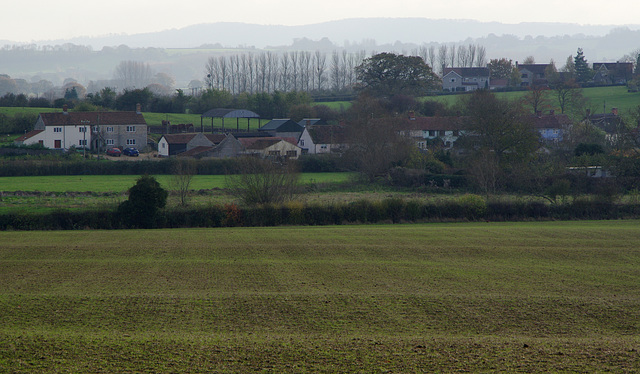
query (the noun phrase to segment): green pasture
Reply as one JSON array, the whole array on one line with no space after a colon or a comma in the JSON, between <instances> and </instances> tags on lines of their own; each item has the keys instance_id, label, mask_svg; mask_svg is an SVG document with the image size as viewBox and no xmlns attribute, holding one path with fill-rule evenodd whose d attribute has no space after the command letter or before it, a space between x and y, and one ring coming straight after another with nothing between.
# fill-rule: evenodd
<instances>
[{"instance_id":1,"label":"green pasture","mask_svg":"<svg viewBox=\"0 0 640 374\"><path fill-rule=\"evenodd\" d=\"M613 107L618 108L621 115L624 115L640 105L640 92L628 93L626 87L622 86L612 86L608 87L598 87L584 88L583 93L589 102L588 107L595 113L602 113L606 106L606 111L610 112ZM440 96L431 96L422 98L422 100L432 100L442 102L449 106L454 106L462 96L460 95L444 95ZM517 100L522 98L526 95L526 91L516 91L512 92L499 92L495 94L499 97L513 100ZM549 97L552 107L548 109L554 109L556 113L560 113L560 109L553 91L549 91Z\"/></svg>"},{"instance_id":2,"label":"green pasture","mask_svg":"<svg viewBox=\"0 0 640 374\"><path fill-rule=\"evenodd\" d=\"M0 177L0 191L28 191L51 192L116 192L116 193L125 191L135 184L139 176L133 175L73 175L71 176L39 176L17 177ZM315 183L343 183L353 177L354 173L301 173L300 182L304 184ZM225 188L225 175L194 175L190 185L190 190ZM155 177L162 186L167 189L172 189L172 175L156 175Z\"/></svg>"},{"instance_id":3,"label":"green pasture","mask_svg":"<svg viewBox=\"0 0 640 374\"><path fill-rule=\"evenodd\" d=\"M640 367L640 221L584 221L578 222L492 223L200 229L130 231L0 232L0 367L7 372L405 372L636 372Z\"/></svg>"}]
</instances>

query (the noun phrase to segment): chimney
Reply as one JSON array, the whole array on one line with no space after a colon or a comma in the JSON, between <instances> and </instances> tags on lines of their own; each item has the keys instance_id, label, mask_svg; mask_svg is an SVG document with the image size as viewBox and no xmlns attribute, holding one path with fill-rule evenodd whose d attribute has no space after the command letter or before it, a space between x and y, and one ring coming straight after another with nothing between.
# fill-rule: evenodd
<instances>
[{"instance_id":1,"label":"chimney","mask_svg":"<svg viewBox=\"0 0 640 374\"><path fill-rule=\"evenodd\" d=\"M136 105L136 112L137 114L141 114L141 104L139 103L137 104Z\"/></svg>"},{"instance_id":2,"label":"chimney","mask_svg":"<svg viewBox=\"0 0 640 374\"><path fill-rule=\"evenodd\" d=\"M612 108L612 114L616 116L618 116L618 108L614 108L616 107Z\"/></svg>"},{"instance_id":3,"label":"chimney","mask_svg":"<svg viewBox=\"0 0 640 374\"><path fill-rule=\"evenodd\" d=\"M63 108L63 114L67 115L68 113L68 105L66 104L64 104L62 110Z\"/></svg>"}]
</instances>

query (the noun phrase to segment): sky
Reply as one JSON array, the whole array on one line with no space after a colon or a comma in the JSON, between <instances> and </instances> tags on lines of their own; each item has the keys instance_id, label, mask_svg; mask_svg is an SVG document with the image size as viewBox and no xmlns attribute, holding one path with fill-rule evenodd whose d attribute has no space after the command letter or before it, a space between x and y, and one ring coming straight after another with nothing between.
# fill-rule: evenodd
<instances>
[{"instance_id":1,"label":"sky","mask_svg":"<svg viewBox=\"0 0 640 374\"><path fill-rule=\"evenodd\" d=\"M133 0L90 1L84 0L9 0L0 13L0 39L18 42L30 42L72 38L82 36L101 36L113 34L132 34L180 28L195 24L221 22L240 22L271 25L303 25L350 18L387 17L391 18L412 17L439 19L468 19L489 22L493 21L511 24L525 22L559 22L586 25L640 25L640 0L617 0L613 3L600 0L540 0L532 2L497 0L345 0L325 0L310 2L295 0Z\"/></svg>"}]
</instances>

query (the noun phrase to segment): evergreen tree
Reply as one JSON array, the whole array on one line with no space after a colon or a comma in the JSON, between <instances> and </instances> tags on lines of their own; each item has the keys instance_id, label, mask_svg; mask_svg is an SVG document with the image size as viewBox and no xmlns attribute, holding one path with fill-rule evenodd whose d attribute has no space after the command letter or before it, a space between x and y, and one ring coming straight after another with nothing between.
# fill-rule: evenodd
<instances>
[{"instance_id":1,"label":"evergreen tree","mask_svg":"<svg viewBox=\"0 0 640 374\"><path fill-rule=\"evenodd\" d=\"M593 71L589 67L587 61L584 56L582 48L578 48L577 53L574 59L574 64L578 82L583 83L588 81L592 79L593 75Z\"/></svg>"}]
</instances>

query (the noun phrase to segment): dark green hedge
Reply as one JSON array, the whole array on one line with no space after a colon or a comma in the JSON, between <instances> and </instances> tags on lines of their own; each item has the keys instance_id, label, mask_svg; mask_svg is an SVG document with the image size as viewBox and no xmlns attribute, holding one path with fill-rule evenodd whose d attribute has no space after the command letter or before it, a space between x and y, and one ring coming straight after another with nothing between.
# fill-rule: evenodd
<instances>
[{"instance_id":1,"label":"dark green hedge","mask_svg":"<svg viewBox=\"0 0 640 374\"><path fill-rule=\"evenodd\" d=\"M211 227L301 225L333 225L363 223L438 222L457 221L482 221L563 220L596 219L627 219L640 217L640 204L615 204L606 201L578 199L569 204L549 205L538 202L491 202L485 204L481 197L474 195L465 195L459 199L441 203L427 203L394 199L379 201L371 201L363 200L345 204L325 205L304 205L300 204L268 205L253 207L242 207L232 204L222 206L214 205L205 207L164 210L159 216L154 227L161 228ZM0 230L66 230L89 229L118 229L129 228L114 211L106 210L76 211L59 210L50 213L32 214L9 213L0 215Z\"/></svg>"}]
</instances>

